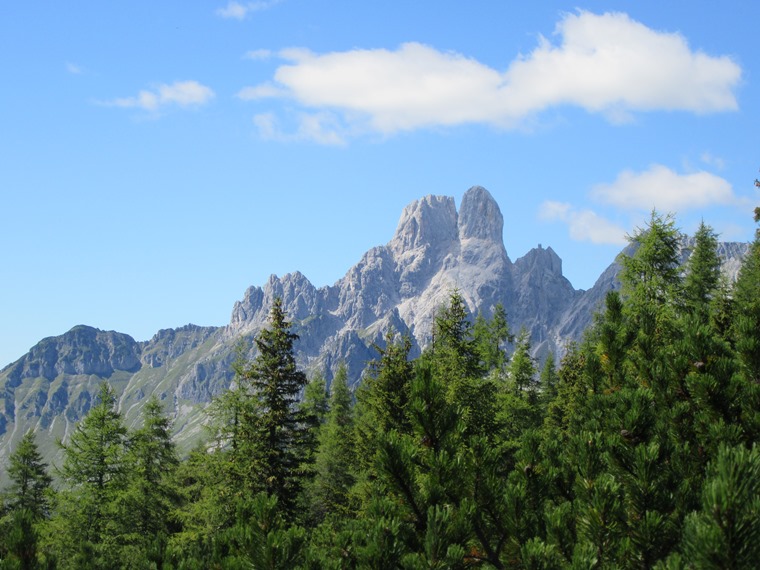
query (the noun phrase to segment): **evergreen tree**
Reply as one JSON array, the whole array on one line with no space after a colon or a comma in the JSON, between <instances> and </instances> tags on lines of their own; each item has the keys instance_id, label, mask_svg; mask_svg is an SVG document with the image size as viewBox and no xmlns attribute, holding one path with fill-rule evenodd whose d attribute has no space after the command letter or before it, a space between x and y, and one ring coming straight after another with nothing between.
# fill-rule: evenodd
<instances>
[{"instance_id":1,"label":"evergreen tree","mask_svg":"<svg viewBox=\"0 0 760 570\"><path fill-rule=\"evenodd\" d=\"M51 479L37 447L33 433L30 429L24 436L10 457L8 471L11 483L6 492L4 512L0 510L0 568L14 568L29 569L37 567L38 537L37 524L49 514L50 505Z\"/></svg>"},{"instance_id":2,"label":"evergreen tree","mask_svg":"<svg viewBox=\"0 0 760 570\"><path fill-rule=\"evenodd\" d=\"M469 479L472 474L469 451L464 440L464 425L455 406L446 400L442 382L433 375L430 366L421 362L411 386L409 405L411 432L403 434L393 430L381 438L375 465L378 477L374 482L374 498L385 496L390 503L384 510L383 516L372 520L368 535L382 537L376 525L395 527L394 536L403 543L403 567L448 568L462 568L466 565L467 547L470 536L469 520L473 506L467 495L472 486Z\"/></svg>"},{"instance_id":3,"label":"evergreen tree","mask_svg":"<svg viewBox=\"0 0 760 570\"><path fill-rule=\"evenodd\" d=\"M290 517L303 481L303 463L308 443L308 425L298 404L301 393L307 383L306 375L297 368L293 348L298 336L291 332L291 324L286 318L281 299L276 298L272 307L269 320L269 328L263 329L255 341L258 353L253 362L242 369L238 380L242 393L249 397L242 399L239 438L231 443L238 448L238 459L246 463L242 471L244 486L253 492L264 491L270 496L276 497L279 505Z\"/></svg>"},{"instance_id":4,"label":"evergreen tree","mask_svg":"<svg viewBox=\"0 0 760 570\"><path fill-rule=\"evenodd\" d=\"M318 449L315 462L315 478L311 487L311 506L315 520L320 521L329 516L346 517L349 513L349 492L355 481L354 471L355 455L352 397L347 382L347 369L342 363L331 384L331 393L327 420L320 433Z\"/></svg>"},{"instance_id":5,"label":"evergreen tree","mask_svg":"<svg viewBox=\"0 0 760 570\"><path fill-rule=\"evenodd\" d=\"M474 336L474 328L469 319L468 311L460 292L455 290L450 293L449 302L441 308L434 322L432 343L425 351L420 360L421 365L429 368L430 372L443 387L448 402L459 410L466 429L467 437L492 434L494 430L495 411L494 409L497 386L494 378L486 378L478 343ZM491 345L498 344L498 337L503 331L493 335Z\"/></svg>"},{"instance_id":6,"label":"evergreen tree","mask_svg":"<svg viewBox=\"0 0 760 570\"><path fill-rule=\"evenodd\" d=\"M440 309L434 321L432 344L428 352L434 363L436 374L449 385L465 378L480 377L483 372L478 346L473 335L473 325L470 321L468 311L463 298L457 289L450 293L449 302ZM490 342L497 342L497 338L492 338Z\"/></svg>"},{"instance_id":7,"label":"evergreen tree","mask_svg":"<svg viewBox=\"0 0 760 570\"><path fill-rule=\"evenodd\" d=\"M121 538L120 534L124 527L118 516L117 498L126 485L127 466L126 461L127 430L117 409L115 393L107 383L102 382L96 403L78 425L67 444L60 443L64 453L64 461L61 474L67 489L62 493L57 517L53 520L49 537L54 544L53 549L57 553L60 563L72 568L86 563L95 568L109 568L115 565Z\"/></svg>"},{"instance_id":8,"label":"evergreen tree","mask_svg":"<svg viewBox=\"0 0 760 570\"><path fill-rule=\"evenodd\" d=\"M34 519L41 519L48 515L50 506L49 495L52 478L47 472L47 464L43 461L36 444L34 434L30 429L23 437L9 459L8 473L11 483L6 492L6 505L9 510L27 510Z\"/></svg>"},{"instance_id":9,"label":"evergreen tree","mask_svg":"<svg viewBox=\"0 0 760 570\"><path fill-rule=\"evenodd\" d=\"M237 523L232 527L223 531L221 537L223 542L232 546L229 554L220 556L219 567L227 569L248 568L272 570L288 570L299 567L303 554L306 535L304 529L298 526L289 524L284 515L288 511L279 507L277 497L261 492L237 506L238 510Z\"/></svg>"},{"instance_id":10,"label":"evergreen tree","mask_svg":"<svg viewBox=\"0 0 760 570\"><path fill-rule=\"evenodd\" d=\"M747 570L756 568L760 555L760 451L756 448L751 450L741 447L722 447L711 464L702 492L702 509L687 518L682 541L682 552L689 568Z\"/></svg>"},{"instance_id":11,"label":"evergreen tree","mask_svg":"<svg viewBox=\"0 0 760 570\"><path fill-rule=\"evenodd\" d=\"M709 314L711 301L720 283L720 260L717 250L718 241L717 236L710 226L707 225L702 221L695 235L695 245L686 265L687 272L684 282L684 293L689 312L698 312L706 318Z\"/></svg>"},{"instance_id":12,"label":"evergreen tree","mask_svg":"<svg viewBox=\"0 0 760 570\"><path fill-rule=\"evenodd\" d=\"M509 365L509 376L511 387L518 396L527 397L535 392L536 388L535 382L537 369L534 361L530 354L531 346L529 334L526 329L522 329L518 337L515 351L512 355Z\"/></svg>"},{"instance_id":13,"label":"evergreen tree","mask_svg":"<svg viewBox=\"0 0 760 570\"><path fill-rule=\"evenodd\" d=\"M399 336L394 330L389 330L385 337L385 348L375 345L380 357L369 363L366 377L357 391L356 427L357 431L356 443L358 459L365 469L371 465L377 451L377 441L382 435L394 430L406 434L410 429L410 422L408 414L408 404L410 396L410 387L413 375L413 366L409 359L411 341L408 336Z\"/></svg>"},{"instance_id":14,"label":"evergreen tree","mask_svg":"<svg viewBox=\"0 0 760 570\"><path fill-rule=\"evenodd\" d=\"M316 372L305 387L304 394L300 407L310 425L318 429L327 419L329 407L329 396L324 375L320 372Z\"/></svg>"},{"instance_id":15,"label":"evergreen tree","mask_svg":"<svg viewBox=\"0 0 760 570\"><path fill-rule=\"evenodd\" d=\"M639 381L653 387L663 402L669 401L670 393L661 373L667 366L664 359L669 352L668 347L678 336L676 316L682 304L682 281L679 260L679 235L672 216L663 217L653 211L646 228L637 232L630 240L637 247L631 256L623 257L623 271L621 277L623 284L623 293L626 300L624 311L627 328L633 339L628 356Z\"/></svg>"},{"instance_id":16,"label":"evergreen tree","mask_svg":"<svg viewBox=\"0 0 760 570\"><path fill-rule=\"evenodd\" d=\"M544 408L557 397L558 384L559 380L555 362L554 354L550 353L546 358L540 372L539 383L542 408Z\"/></svg>"},{"instance_id":17,"label":"evergreen tree","mask_svg":"<svg viewBox=\"0 0 760 570\"><path fill-rule=\"evenodd\" d=\"M507 342L514 342L514 336L510 334L506 312L502 304L498 303L494 309L492 318L488 320L479 312L474 324L472 332L476 350L480 357L483 369L487 372L493 371L502 372L507 360L503 344Z\"/></svg>"},{"instance_id":18,"label":"evergreen tree","mask_svg":"<svg viewBox=\"0 0 760 570\"><path fill-rule=\"evenodd\" d=\"M748 379L755 382L760 380L760 331L760 296L758 292L760 288L760 231L758 231L748 251L744 260L734 287L733 302L734 319L732 328L735 345L746 375Z\"/></svg>"},{"instance_id":19,"label":"evergreen tree","mask_svg":"<svg viewBox=\"0 0 760 570\"><path fill-rule=\"evenodd\" d=\"M123 512L122 517L128 526L124 529L125 539L133 545L133 549L126 552L159 564L163 561L166 542L172 529L171 517L178 500L178 493L174 486L174 472L179 464L174 444L171 439L170 424L158 399L153 395L143 407L143 426L131 434L129 448L126 459L129 466L128 481L120 501Z\"/></svg>"}]
</instances>

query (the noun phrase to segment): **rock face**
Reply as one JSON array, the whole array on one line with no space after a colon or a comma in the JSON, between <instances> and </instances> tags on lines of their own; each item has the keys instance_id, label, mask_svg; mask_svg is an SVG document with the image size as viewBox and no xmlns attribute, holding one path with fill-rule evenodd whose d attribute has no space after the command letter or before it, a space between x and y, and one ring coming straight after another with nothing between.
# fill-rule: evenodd
<instances>
[{"instance_id":1,"label":"rock face","mask_svg":"<svg viewBox=\"0 0 760 570\"><path fill-rule=\"evenodd\" d=\"M579 339L609 290L619 287L620 265L615 260L589 291L575 290L562 273L562 261L551 248L537 247L512 263L502 242L503 218L498 206L486 189L476 186L465 192L458 212L452 197L427 196L406 206L389 243L371 249L332 286L316 288L299 272L271 278L261 287L250 287L233 307L230 323L222 328L189 326L159 331L150 341L137 342L127 335L78 326L62 336L44 339L26 355L0 372L0 466L28 428L38 430L40 448L48 461L59 462L55 440L66 437L91 406L101 380L109 381L120 396L119 406L129 425L136 425L146 397L155 392L173 418L178 443L185 450L200 437L205 416L203 410L213 396L227 388L233 379L231 369L238 345L252 354L253 338L265 325L275 298L279 297L300 338L296 345L297 360L308 371L322 370L329 381L340 363L345 361L351 381L357 382L390 328L412 337L416 354L429 343L435 314L457 288L473 314L480 311L489 317L498 302L505 306L512 331L525 327L530 333L536 358L561 354L567 342ZM748 244L720 244L726 271L735 276ZM682 255L686 259L693 244L685 240Z\"/></svg>"}]
</instances>

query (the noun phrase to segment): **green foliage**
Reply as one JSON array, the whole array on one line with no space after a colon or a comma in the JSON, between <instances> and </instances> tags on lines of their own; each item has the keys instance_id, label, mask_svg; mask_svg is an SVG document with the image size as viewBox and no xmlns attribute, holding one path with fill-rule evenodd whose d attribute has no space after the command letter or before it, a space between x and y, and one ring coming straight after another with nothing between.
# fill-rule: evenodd
<instances>
[{"instance_id":1,"label":"green foliage","mask_svg":"<svg viewBox=\"0 0 760 570\"><path fill-rule=\"evenodd\" d=\"M690 567L704 569L755 569L760 556L760 453L756 447L751 450L741 447L722 447L710 465L702 493L702 509L688 516L685 524L682 545L682 552Z\"/></svg>"},{"instance_id":2,"label":"green foliage","mask_svg":"<svg viewBox=\"0 0 760 570\"><path fill-rule=\"evenodd\" d=\"M417 360L410 360L411 340L389 331L353 402L344 366L336 374L329 397L319 374L308 383L293 361L294 336L278 299L266 328L257 339L255 360L238 362L236 383L212 404L213 439L178 462L171 440L169 422L155 398L145 406L143 425L130 433L124 428L113 391L104 384L100 398L64 447L61 491L53 496L44 491L50 483L29 433L11 458L11 480L0 518L0 568L293 568L297 569L428 568L639 569L754 568L760 558L760 413L760 246L755 241L734 289L718 278L714 232L702 224L688 266L678 267L678 234L671 218L653 213L647 228L635 234L632 256L624 260L623 290L607 294L604 306L580 344L568 346L558 368L550 355L538 374L528 333L522 330L507 361L504 344L511 341L503 308L497 306L490 321L479 315L472 325L462 296L455 290L436 318L433 341Z\"/></svg>"},{"instance_id":3,"label":"green foliage","mask_svg":"<svg viewBox=\"0 0 760 570\"><path fill-rule=\"evenodd\" d=\"M720 281L720 260L717 250L718 241L717 236L713 230L702 221L695 235L695 246L686 266L687 272L684 282L684 294L688 308L692 312L697 311L707 317L710 311L710 302L718 288Z\"/></svg>"},{"instance_id":4,"label":"green foliage","mask_svg":"<svg viewBox=\"0 0 760 570\"><path fill-rule=\"evenodd\" d=\"M250 568L272 570L287 570L297 567L302 558L306 532L298 526L288 526L283 515L285 510L279 508L277 497L258 492L253 498L238 505L236 525L223 532L222 541L227 547L228 553L221 558L221 567L230 569L241 568Z\"/></svg>"},{"instance_id":5,"label":"green foliage","mask_svg":"<svg viewBox=\"0 0 760 570\"><path fill-rule=\"evenodd\" d=\"M760 296L758 292L760 288L760 236L756 236L746 256L735 285L733 298L734 306L733 339L746 375L753 381L760 379L760 339L757 332L760 328Z\"/></svg>"},{"instance_id":6,"label":"green foliage","mask_svg":"<svg viewBox=\"0 0 760 570\"><path fill-rule=\"evenodd\" d=\"M8 475L11 480L11 484L6 491L5 496L6 508L12 511L26 511L36 520L43 518L49 513L52 477L47 473L47 466L43 461L36 444L33 431L28 431L19 443L9 460Z\"/></svg>"},{"instance_id":7,"label":"green foliage","mask_svg":"<svg viewBox=\"0 0 760 570\"><path fill-rule=\"evenodd\" d=\"M320 431L319 444L314 467L315 476L309 490L312 514L316 521L322 521L326 517L346 517L350 515L349 502L349 493L355 482L354 470L356 462L352 397L348 387L346 366L341 365L331 385L331 394L326 422Z\"/></svg>"},{"instance_id":8,"label":"green foliage","mask_svg":"<svg viewBox=\"0 0 760 570\"><path fill-rule=\"evenodd\" d=\"M126 460L127 441L127 431L116 408L116 397L112 388L105 382L101 384L97 402L78 425L69 442L61 445L64 452L64 462L60 473L67 488L60 494L57 514L51 522L49 529L50 548L56 555L63 567L76 567L88 560L96 568L107 568L113 566L118 558L124 520L120 519L118 498L126 487L128 479L128 464Z\"/></svg>"},{"instance_id":9,"label":"green foliage","mask_svg":"<svg viewBox=\"0 0 760 570\"><path fill-rule=\"evenodd\" d=\"M307 382L305 374L296 367L293 346L298 337L290 331L291 325L283 311L281 299L276 298L270 314L269 328L262 330L255 341L258 353L252 363L238 363L237 388L219 402L217 413L223 423L222 443L226 446L225 455L221 459L226 466L230 483L242 486L247 493L263 492L277 498L279 505L292 515L304 478L303 463L311 453L309 448L314 443L309 433L309 419L299 405L299 397Z\"/></svg>"},{"instance_id":10,"label":"green foliage","mask_svg":"<svg viewBox=\"0 0 760 570\"><path fill-rule=\"evenodd\" d=\"M514 337L510 332L504 307L500 302L495 306L492 318L488 321L480 312L476 318L472 332L476 350L480 358L482 367L486 372L495 371L501 372L506 364L506 355L504 349L504 343L514 341Z\"/></svg>"},{"instance_id":11,"label":"green foliage","mask_svg":"<svg viewBox=\"0 0 760 570\"><path fill-rule=\"evenodd\" d=\"M369 363L367 376L357 392L356 429L357 433L356 440L358 460L366 469L373 463L377 448L377 442L383 435L393 430L404 433L410 430L410 421L408 415L408 404L410 396L410 387L413 374L413 367L409 359L411 344L409 337L400 337L391 329L386 333L384 349L376 345L380 358Z\"/></svg>"}]
</instances>

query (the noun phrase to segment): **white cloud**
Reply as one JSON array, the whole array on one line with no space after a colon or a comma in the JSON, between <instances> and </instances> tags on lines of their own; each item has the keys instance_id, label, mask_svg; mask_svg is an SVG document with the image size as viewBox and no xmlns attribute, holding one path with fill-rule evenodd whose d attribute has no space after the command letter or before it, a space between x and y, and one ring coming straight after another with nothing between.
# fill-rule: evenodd
<instances>
[{"instance_id":1,"label":"white cloud","mask_svg":"<svg viewBox=\"0 0 760 570\"><path fill-rule=\"evenodd\" d=\"M347 125L388 133L427 127L479 123L508 128L519 126L523 119L555 105L574 105L604 116L615 123L630 120L636 111L677 110L701 113L736 110L737 104L733 91L741 76L741 68L727 56L713 57L690 49L682 35L655 31L621 13L597 15L586 12L565 16L557 25L558 45L542 37L535 51L514 61L502 72L458 53L443 52L419 43L405 43L395 50L372 49L316 54L298 48L279 53L287 61L276 70L273 80L261 86L243 88L241 98L280 97L292 99L306 108L336 112Z\"/></svg>"},{"instance_id":2,"label":"white cloud","mask_svg":"<svg viewBox=\"0 0 760 570\"><path fill-rule=\"evenodd\" d=\"M244 55L245 59L258 60L266 60L272 57L272 51L265 49L259 49L255 50L251 50Z\"/></svg>"},{"instance_id":3,"label":"white cloud","mask_svg":"<svg viewBox=\"0 0 760 570\"><path fill-rule=\"evenodd\" d=\"M684 37L678 34L655 31L621 13L594 14L582 12L567 16L558 24L556 33L561 36L561 43L557 47L542 37L539 47L527 57L513 62L506 75L515 108L525 113L560 104L573 104L592 112L613 113L656 110L680 110L701 113L734 110L738 107L733 91L741 76L741 68L727 56L711 57L700 51L692 51Z\"/></svg>"},{"instance_id":4,"label":"white cloud","mask_svg":"<svg viewBox=\"0 0 760 570\"><path fill-rule=\"evenodd\" d=\"M264 83L256 86L243 88L238 92L237 96L244 100L252 100L282 96L286 96L287 92L276 86L268 83Z\"/></svg>"},{"instance_id":5,"label":"white cloud","mask_svg":"<svg viewBox=\"0 0 760 570\"><path fill-rule=\"evenodd\" d=\"M243 20L251 13L265 10L279 3L280 0L258 1L241 3L233 0L229 2L225 7L216 10L216 14L223 18L232 19Z\"/></svg>"},{"instance_id":6,"label":"white cloud","mask_svg":"<svg viewBox=\"0 0 760 570\"><path fill-rule=\"evenodd\" d=\"M726 165L725 160L720 157L715 156L708 152L701 153L700 159L702 162L719 170L723 170Z\"/></svg>"},{"instance_id":7,"label":"white cloud","mask_svg":"<svg viewBox=\"0 0 760 570\"><path fill-rule=\"evenodd\" d=\"M188 107L199 106L207 103L216 95L210 88L195 81L181 81L170 84L160 84L153 90L141 90L136 97L118 98L104 104L113 106L129 108L138 108L148 111L155 111L164 106L175 105L182 107Z\"/></svg>"},{"instance_id":8,"label":"white cloud","mask_svg":"<svg viewBox=\"0 0 760 570\"><path fill-rule=\"evenodd\" d=\"M545 221L559 221L567 224L572 240L590 242L596 244L625 245L627 243L626 232L623 228L603 218L591 210L580 210L567 203L552 201L546 201L541 206L539 212L539 218Z\"/></svg>"},{"instance_id":9,"label":"white cloud","mask_svg":"<svg viewBox=\"0 0 760 570\"><path fill-rule=\"evenodd\" d=\"M298 124L294 133L285 132L279 124L276 116L271 113L262 113L254 116L253 121L261 138L267 140L274 140L282 142L301 141L309 141L326 145L341 146L345 144L345 138L333 116L327 113L305 114L298 117Z\"/></svg>"},{"instance_id":10,"label":"white cloud","mask_svg":"<svg viewBox=\"0 0 760 570\"><path fill-rule=\"evenodd\" d=\"M72 74L78 75L83 73L83 69L78 65L71 62L66 62L65 66L67 71Z\"/></svg>"},{"instance_id":11,"label":"white cloud","mask_svg":"<svg viewBox=\"0 0 760 570\"><path fill-rule=\"evenodd\" d=\"M721 177L704 171L688 174L679 174L662 165L653 165L646 171L637 173L629 170L622 171L612 184L598 184L591 190L591 198L627 210L649 210L653 208L667 212L675 212L695 208L701 208L712 205L734 205L738 203L730 183Z\"/></svg>"}]
</instances>

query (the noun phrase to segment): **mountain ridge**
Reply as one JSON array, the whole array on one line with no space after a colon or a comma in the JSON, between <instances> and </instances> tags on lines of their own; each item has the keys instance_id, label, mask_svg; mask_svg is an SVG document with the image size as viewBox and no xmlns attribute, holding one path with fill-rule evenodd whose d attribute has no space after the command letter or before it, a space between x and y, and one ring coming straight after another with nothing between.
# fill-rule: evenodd
<instances>
[{"instance_id":1,"label":"mountain ridge","mask_svg":"<svg viewBox=\"0 0 760 570\"><path fill-rule=\"evenodd\" d=\"M458 290L472 313L482 312L488 317L499 302L505 307L513 333L523 326L529 332L536 358L560 354L568 342L579 339L608 290L619 287L619 263L615 260L588 291L576 290L562 273L562 261L551 247L538 246L513 262L508 255L502 237L504 220L498 205L486 189L477 185L465 192L458 212L452 197L428 195L405 206L391 240L370 249L332 285L317 288L300 271L270 277L263 286L250 286L233 306L229 323L220 327L187 326L160 330L148 341L136 341L127 334L79 325L60 336L44 338L23 357L0 370L0 465L8 455L13 444L28 428L47 433L47 442L66 438L78 420L87 412L102 379L111 383L119 396L119 405L129 425L136 425L147 394L156 393L174 421L177 441L185 450L202 436L205 405L232 382L232 364L240 347L251 357L255 335L265 326L273 301L278 296L300 339L295 346L298 364L309 372L322 371L329 381L340 362L346 363L352 382L357 382L368 361L376 357L375 345L383 346L385 333L390 327L413 338L413 354L418 354L430 340L434 316L454 288ZM729 272L737 272L746 244L721 244ZM51 443L40 445L46 458L55 461L59 451ZM688 240L683 253L688 256Z\"/></svg>"}]
</instances>

